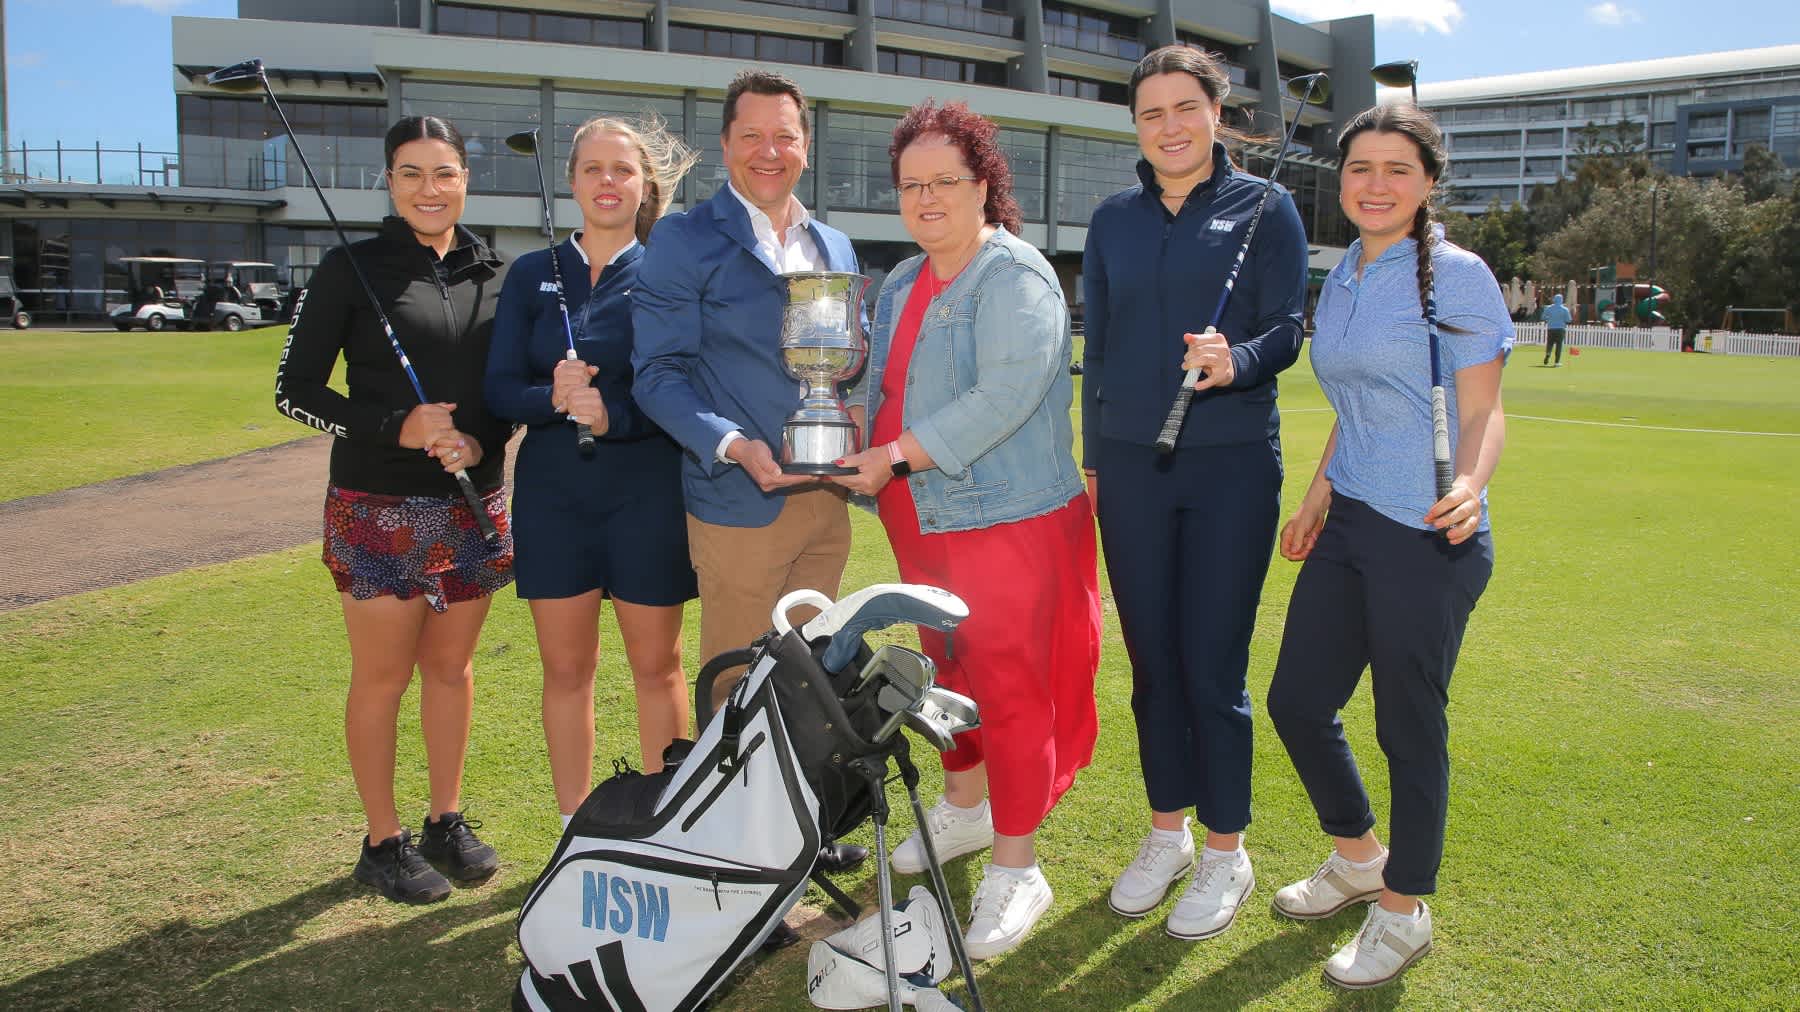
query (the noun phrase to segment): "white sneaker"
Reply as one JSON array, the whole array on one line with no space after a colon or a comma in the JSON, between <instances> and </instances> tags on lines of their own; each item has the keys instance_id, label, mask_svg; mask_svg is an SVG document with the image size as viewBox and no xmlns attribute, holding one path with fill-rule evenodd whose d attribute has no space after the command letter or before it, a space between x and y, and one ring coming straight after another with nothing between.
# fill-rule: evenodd
<instances>
[{"instance_id":1,"label":"white sneaker","mask_svg":"<svg viewBox=\"0 0 1800 1012\"><path fill-rule=\"evenodd\" d=\"M1377 987L1392 981L1411 965L1430 951L1432 938L1431 915L1426 905L1421 899L1417 921L1405 915L1392 913L1376 903L1371 903L1366 920L1354 939L1335 953L1325 964L1324 975L1331 983L1349 990Z\"/></svg>"},{"instance_id":2,"label":"white sneaker","mask_svg":"<svg viewBox=\"0 0 1800 1012\"><path fill-rule=\"evenodd\" d=\"M988 959L1012 950L1020 944L1051 904L1053 893L1041 870L1034 865L1026 874L1013 874L1011 869L1001 870L989 864L971 902L971 923L965 938L967 954L973 959Z\"/></svg>"},{"instance_id":3,"label":"white sneaker","mask_svg":"<svg viewBox=\"0 0 1800 1012\"><path fill-rule=\"evenodd\" d=\"M1171 912L1166 927L1168 935L1185 940L1201 940L1221 934L1233 924L1239 908L1254 886L1254 876L1247 852L1241 847L1230 856L1199 860L1187 888Z\"/></svg>"},{"instance_id":4,"label":"white sneaker","mask_svg":"<svg viewBox=\"0 0 1800 1012\"><path fill-rule=\"evenodd\" d=\"M1195 844L1184 820L1181 838L1178 843L1160 839L1155 831L1147 833L1134 860L1120 873L1112 887L1108 902L1113 911L1127 917L1142 917L1158 905L1173 882L1192 868L1195 854Z\"/></svg>"},{"instance_id":5,"label":"white sneaker","mask_svg":"<svg viewBox=\"0 0 1800 1012\"><path fill-rule=\"evenodd\" d=\"M1384 849L1379 862L1373 868L1360 870L1334 851L1310 878L1282 887L1274 896L1273 907L1279 914L1298 920L1313 920L1327 918L1354 904L1378 900L1384 886L1383 871L1387 854Z\"/></svg>"},{"instance_id":6,"label":"white sneaker","mask_svg":"<svg viewBox=\"0 0 1800 1012\"><path fill-rule=\"evenodd\" d=\"M941 795L936 804L926 811L926 820L930 827L932 843L940 863L945 863L957 857L990 847L994 838L991 808L985 799L974 818L964 814L965 810L952 805ZM915 829L892 853L890 863L893 871L904 874L919 874L927 870L926 854L919 828Z\"/></svg>"}]
</instances>

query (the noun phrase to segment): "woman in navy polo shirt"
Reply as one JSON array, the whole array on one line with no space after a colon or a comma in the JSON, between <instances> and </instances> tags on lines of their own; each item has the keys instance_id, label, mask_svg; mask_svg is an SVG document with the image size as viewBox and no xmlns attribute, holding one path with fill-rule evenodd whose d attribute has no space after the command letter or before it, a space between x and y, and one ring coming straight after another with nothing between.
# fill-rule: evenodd
<instances>
[{"instance_id":1,"label":"woman in navy polo shirt","mask_svg":"<svg viewBox=\"0 0 1800 1012\"><path fill-rule=\"evenodd\" d=\"M1151 913L1174 881L1194 868L1191 882L1168 916L1167 932L1182 939L1209 938L1228 929L1254 881L1241 836L1250 819L1252 723L1246 676L1250 638L1279 518L1282 475L1275 377L1299 355L1307 254L1303 228L1291 197L1280 187L1273 191L1216 334L1203 336L1266 182L1235 169L1218 137L1238 136L1219 125L1229 84L1222 64L1201 50L1177 45L1153 51L1138 64L1129 84L1129 100L1142 154L1140 184L1105 200L1092 216L1083 264L1086 319L1083 391L1084 463L1097 504L1104 551L1133 673L1133 707L1152 826L1135 858L1117 878L1109 899L1113 911L1136 918ZM1204 373L1173 454L1161 456L1153 445L1183 377L1183 345ZM1198 862L1186 815L1191 808L1207 832Z\"/></svg>"},{"instance_id":2,"label":"woman in navy polo shirt","mask_svg":"<svg viewBox=\"0 0 1800 1012\"><path fill-rule=\"evenodd\" d=\"M1498 284L1480 258L1447 242L1431 219L1429 197L1447 162L1441 134L1429 116L1412 106L1379 106L1357 115L1340 135L1341 206L1361 235L1324 283L1310 360L1337 419L1311 487L1280 535L1283 557L1304 561L1292 596L1267 708L1335 849L1313 876L1277 891L1275 909L1298 920L1320 919L1372 899L1362 931L1325 964L1326 979L1346 988L1373 987L1394 979L1431 948L1431 913L1417 897L1434 891L1443 848L1449 784L1447 689L1466 625L1494 567L1485 492L1505 442L1500 380L1514 334ZM1390 768L1390 852L1373 834L1375 816L1338 716L1367 666L1373 679L1377 736ZM1426 298L1434 298L1447 397L1456 478L1440 500L1434 483Z\"/></svg>"},{"instance_id":3,"label":"woman in navy polo shirt","mask_svg":"<svg viewBox=\"0 0 1800 1012\"><path fill-rule=\"evenodd\" d=\"M513 510L518 594L530 602L544 673L543 719L557 801L565 824L592 788L593 696L601 600L610 596L636 691L641 758L647 771L661 770L663 747L688 731L687 685L679 654L683 604L697 593L688 557L677 445L639 410L631 396L632 316L629 296L648 234L696 157L657 124L638 129L620 120L596 118L580 126L573 139L568 170L573 195L583 215L583 228L556 248L579 359L565 362L568 340L556 298L549 250L521 256L508 276L500 301L485 389L495 413L530 426L517 457ZM591 458L579 454L574 421L590 425L597 442Z\"/></svg>"}]
</instances>

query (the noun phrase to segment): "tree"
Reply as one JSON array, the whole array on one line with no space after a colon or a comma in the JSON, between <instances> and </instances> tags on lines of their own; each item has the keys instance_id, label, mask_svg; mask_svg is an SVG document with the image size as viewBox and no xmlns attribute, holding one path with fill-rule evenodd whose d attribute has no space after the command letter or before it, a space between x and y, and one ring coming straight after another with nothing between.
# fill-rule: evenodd
<instances>
[{"instance_id":1,"label":"tree","mask_svg":"<svg viewBox=\"0 0 1800 1012\"><path fill-rule=\"evenodd\" d=\"M1780 157L1760 145L1751 145L1745 149L1742 161L1741 178L1747 201L1751 203L1759 203L1782 194L1789 172Z\"/></svg>"}]
</instances>

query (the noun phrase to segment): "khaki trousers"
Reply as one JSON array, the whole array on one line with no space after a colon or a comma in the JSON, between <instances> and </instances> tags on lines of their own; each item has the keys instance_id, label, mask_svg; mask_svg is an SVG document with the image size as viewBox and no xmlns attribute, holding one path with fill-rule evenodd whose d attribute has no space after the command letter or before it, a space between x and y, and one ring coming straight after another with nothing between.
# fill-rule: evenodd
<instances>
[{"instance_id":1,"label":"khaki trousers","mask_svg":"<svg viewBox=\"0 0 1800 1012\"><path fill-rule=\"evenodd\" d=\"M845 495L835 488L813 488L788 494L779 515L770 525L754 528L715 525L687 516L689 554L697 575L701 604L701 644L704 662L728 650L744 648L772 627L771 612L780 597L796 589L814 589L835 600L852 541ZM714 683L713 704L716 710L745 670L741 665L721 674ZM795 607L788 620L797 626L817 614L817 608Z\"/></svg>"}]
</instances>

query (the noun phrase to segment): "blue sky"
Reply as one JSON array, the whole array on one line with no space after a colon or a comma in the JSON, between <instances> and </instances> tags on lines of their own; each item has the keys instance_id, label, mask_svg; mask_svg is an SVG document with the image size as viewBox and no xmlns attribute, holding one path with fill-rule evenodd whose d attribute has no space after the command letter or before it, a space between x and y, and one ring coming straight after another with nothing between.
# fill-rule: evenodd
<instances>
[{"instance_id":1,"label":"blue sky","mask_svg":"<svg viewBox=\"0 0 1800 1012\"><path fill-rule=\"evenodd\" d=\"M1377 18L1377 59L1418 59L1422 80L1436 81L1800 42L1800 23L1791 0L1734 0L1704 5L1672 0L1510 0L1275 0L1275 10L1303 22L1372 12ZM236 0L12 0L5 4L10 144L92 146L97 140L107 147L174 150L175 136L169 21L172 15L233 17Z\"/></svg>"}]
</instances>

